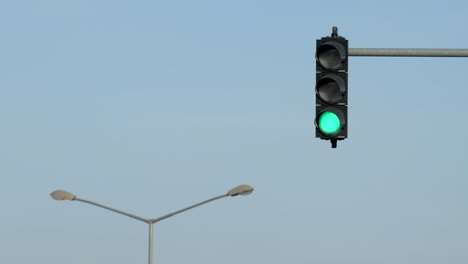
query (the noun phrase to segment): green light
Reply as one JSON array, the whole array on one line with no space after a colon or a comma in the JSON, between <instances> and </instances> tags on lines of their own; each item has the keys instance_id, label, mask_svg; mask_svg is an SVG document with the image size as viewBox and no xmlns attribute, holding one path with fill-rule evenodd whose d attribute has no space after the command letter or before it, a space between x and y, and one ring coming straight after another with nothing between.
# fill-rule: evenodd
<instances>
[{"instance_id":1,"label":"green light","mask_svg":"<svg viewBox=\"0 0 468 264\"><path fill-rule=\"evenodd\" d=\"M339 117L335 113L328 111L324 111L320 116L318 121L318 125L321 131L329 135L337 133L341 128L341 123Z\"/></svg>"}]
</instances>

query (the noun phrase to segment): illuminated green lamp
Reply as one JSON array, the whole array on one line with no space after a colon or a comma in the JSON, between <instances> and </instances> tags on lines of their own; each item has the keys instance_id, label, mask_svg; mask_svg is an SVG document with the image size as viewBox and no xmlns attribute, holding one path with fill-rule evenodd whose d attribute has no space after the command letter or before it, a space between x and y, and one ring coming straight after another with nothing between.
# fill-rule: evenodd
<instances>
[{"instance_id":1,"label":"illuminated green lamp","mask_svg":"<svg viewBox=\"0 0 468 264\"><path fill-rule=\"evenodd\" d=\"M340 131L342 127L340 119L337 114L334 113L329 111L324 111L320 116L318 120L318 126L320 130L324 133L328 135L332 135L335 134Z\"/></svg>"}]
</instances>

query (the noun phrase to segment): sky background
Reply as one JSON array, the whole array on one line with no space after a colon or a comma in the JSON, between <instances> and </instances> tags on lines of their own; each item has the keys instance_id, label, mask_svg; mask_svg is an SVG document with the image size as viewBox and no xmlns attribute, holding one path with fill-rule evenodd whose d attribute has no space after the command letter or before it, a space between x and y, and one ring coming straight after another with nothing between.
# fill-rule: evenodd
<instances>
[{"instance_id":1,"label":"sky background","mask_svg":"<svg viewBox=\"0 0 468 264\"><path fill-rule=\"evenodd\" d=\"M0 174L2 180L0 186L0 263L97 264L147 263L148 227L141 222L79 202L56 202L48 195L55 189L65 189L81 197L148 218L157 217L223 193L240 184L249 184L256 188L253 195L223 199L162 221L155 226L154 263L223 263L424 264L447 263L455 264L468 263L468 107L468 58L375 58L351 57L349 61L349 138L331 150L330 143L315 138L315 40L330 34L332 26L338 26L340 35L349 39L350 48L468 48L468 1L458 1L342 1L1 1L0 6Z\"/></svg>"}]
</instances>

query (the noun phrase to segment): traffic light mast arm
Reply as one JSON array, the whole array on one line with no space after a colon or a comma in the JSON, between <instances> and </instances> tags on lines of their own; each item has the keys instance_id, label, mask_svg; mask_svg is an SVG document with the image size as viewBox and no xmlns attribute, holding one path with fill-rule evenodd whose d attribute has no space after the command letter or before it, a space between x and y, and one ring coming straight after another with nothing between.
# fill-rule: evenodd
<instances>
[{"instance_id":1,"label":"traffic light mast arm","mask_svg":"<svg viewBox=\"0 0 468 264\"><path fill-rule=\"evenodd\" d=\"M386 48L348 48L348 56L367 56L390 57L468 57L468 49L410 49L400 48L396 49Z\"/></svg>"}]
</instances>

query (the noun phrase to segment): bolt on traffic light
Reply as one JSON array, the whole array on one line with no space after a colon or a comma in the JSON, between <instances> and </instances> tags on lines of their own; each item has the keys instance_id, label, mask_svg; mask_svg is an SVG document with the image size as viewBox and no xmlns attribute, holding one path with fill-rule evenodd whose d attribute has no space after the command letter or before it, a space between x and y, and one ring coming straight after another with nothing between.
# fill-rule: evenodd
<instances>
[{"instance_id":1,"label":"bolt on traffic light","mask_svg":"<svg viewBox=\"0 0 468 264\"><path fill-rule=\"evenodd\" d=\"M336 148L337 141L347 138L347 123L348 115L347 111L348 91L348 41L344 37L338 36L338 31L336 27L333 27L333 32L331 37L324 37L317 40L316 61L316 85L315 89L316 95L316 117L315 121L316 131L316 137L325 140L331 140L332 148Z\"/></svg>"}]
</instances>

